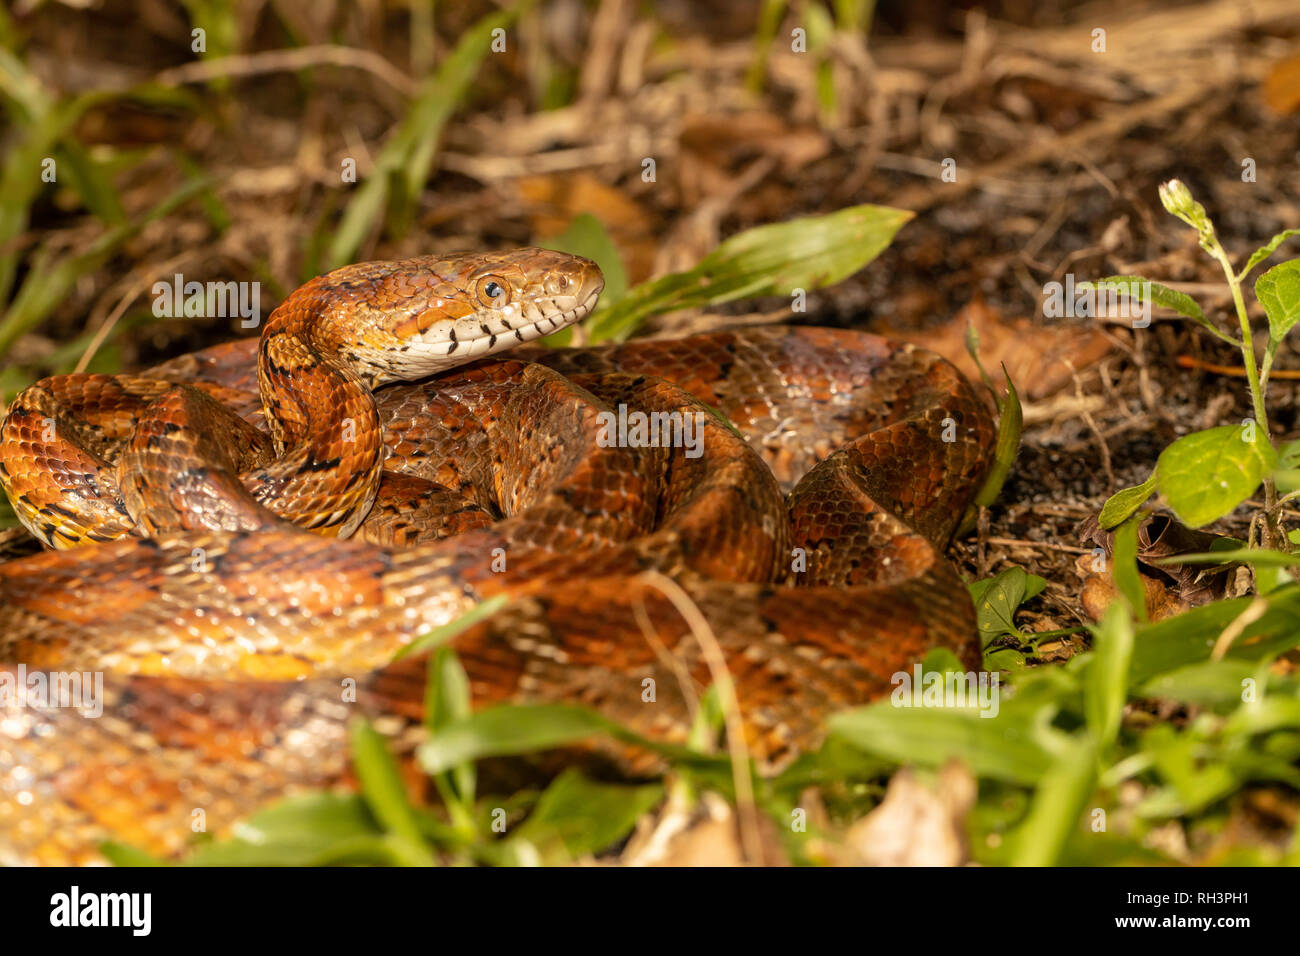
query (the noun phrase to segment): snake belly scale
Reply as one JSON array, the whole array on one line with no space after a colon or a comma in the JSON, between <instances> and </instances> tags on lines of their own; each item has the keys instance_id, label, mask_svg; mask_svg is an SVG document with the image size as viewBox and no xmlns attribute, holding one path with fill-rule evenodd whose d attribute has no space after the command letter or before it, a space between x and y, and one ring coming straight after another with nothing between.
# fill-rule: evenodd
<instances>
[{"instance_id":1,"label":"snake belly scale","mask_svg":"<svg viewBox=\"0 0 1300 956\"><path fill-rule=\"evenodd\" d=\"M0 428L0 481L22 522L49 550L0 564L0 688L15 687L33 673L102 675L101 713L10 693L0 700L0 862L91 863L107 838L170 856L185 850L195 807L218 834L275 798L348 779L347 722L358 713L377 719L407 751L420 732L425 666L417 656L393 661L400 648L497 594L510 598L503 610L453 640L477 707L512 700L585 704L653 739L684 742L710 675L708 652L662 586L667 574L698 609L736 687L748 748L763 769L776 770L823 739L827 715L887 693L891 676L940 646L977 668L981 653L969 596L942 553L989 465L995 429L987 405L955 368L931 353L862 333L812 328L763 327L569 350L525 344L589 315L604 284L589 260L533 248L359 264L316 278L293 293L268 318L261 335L187 355L136 375L65 374L36 383L16 398ZM609 417L634 410L653 422L698 422L694 452L673 441L609 441ZM656 757L618 745L609 755L631 773L655 769Z\"/></svg>"}]
</instances>

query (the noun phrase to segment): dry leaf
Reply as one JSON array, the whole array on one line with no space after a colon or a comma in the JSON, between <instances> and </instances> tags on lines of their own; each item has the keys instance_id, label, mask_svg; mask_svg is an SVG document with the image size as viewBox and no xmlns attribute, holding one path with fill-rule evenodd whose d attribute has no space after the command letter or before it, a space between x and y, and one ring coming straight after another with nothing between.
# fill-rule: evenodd
<instances>
[{"instance_id":1,"label":"dry leaf","mask_svg":"<svg viewBox=\"0 0 1300 956\"><path fill-rule=\"evenodd\" d=\"M1286 115L1300 109L1300 53L1276 62L1262 84L1263 99L1272 110L1281 115Z\"/></svg>"},{"instance_id":2,"label":"dry leaf","mask_svg":"<svg viewBox=\"0 0 1300 956\"><path fill-rule=\"evenodd\" d=\"M1077 370L1098 362L1114 346L1100 329L1074 326L1047 326L1025 319L1004 320L993 308L977 301L969 304L942 326L921 331L886 326L878 329L884 334L936 352L951 361L973 380L978 379L978 372L965 347L967 322L971 322L980 338L980 360L996 381L1000 379L999 368L1003 362L1024 399L1038 401L1072 382L1071 365Z\"/></svg>"},{"instance_id":3,"label":"dry leaf","mask_svg":"<svg viewBox=\"0 0 1300 956\"><path fill-rule=\"evenodd\" d=\"M968 855L965 818L976 798L976 783L968 768L955 760L942 769L933 787L921 782L909 768L901 769L891 780L884 799L878 807L851 827L845 843L863 864L877 866L956 866L965 862Z\"/></svg>"}]
</instances>

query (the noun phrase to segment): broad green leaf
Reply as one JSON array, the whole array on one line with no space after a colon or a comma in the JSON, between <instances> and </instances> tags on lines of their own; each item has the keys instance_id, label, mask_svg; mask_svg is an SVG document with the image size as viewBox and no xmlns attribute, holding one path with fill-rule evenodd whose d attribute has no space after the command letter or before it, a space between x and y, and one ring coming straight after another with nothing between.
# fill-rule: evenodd
<instances>
[{"instance_id":1,"label":"broad green leaf","mask_svg":"<svg viewBox=\"0 0 1300 956\"><path fill-rule=\"evenodd\" d=\"M1099 523L1102 528L1108 530L1117 526L1133 515L1147 500L1156 489L1156 477L1154 474L1141 484L1120 490L1110 497L1102 508L1099 518Z\"/></svg>"},{"instance_id":2,"label":"broad green leaf","mask_svg":"<svg viewBox=\"0 0 1300 956\"><path fill-rule=\"evenodd\" d=\"M1257 662L1230 658L1218 661L1206 661L1181 667L1153 677L1135 690L1135 696L1146 698L1162 698L1202 705L1241 704L1246 680L1257 680ZM1261 683L1256 692L1262 695L1266 688ZM1277 681L1269 679L1269 687L1273 686Z\"/></svg>"},{"instance_id":3,"label":"broad green leaf","mask_svg":"<svg viewBox=\"0 0 1300 956\"><path fill-rule=\"evenodd\" d=\"M1300 489L1300 440L1295 440L1282 444L1278 450L1279 458L1278 465L1273 477L1279 491L1283 493L1287 493Z\"/></svg>"},{"instance_id":4,"label":"broad green leaf","mask_svg":"<svg viewBox=\"0 0 1300 956\"><path fill-rule=\"evenodd\" d=\"M839 737L830 736L816 752L802 754L775 778L771 780L772 789L798 796L807 786L821 786L841 780L867 780L885 775L893 768L891 763L868 754Z\"/></svg>"},{"instance_id":5,"label":"broad green leaf","mask_svg":"<svg viewBox=\"0 0 1300 956\"><path fill-rule=\"evenodd\" d=\"M186 859L186 863L220 865L231 863L286 865L306 865L326 853L331 845L363 838L377 838L383 835L360 795L347 794L314 793L281 801L235 825L230 839L199 848Z\"/></svg>"},{"instance_id":6,"label":"broad green leaf","mask_svg":"<svg viewBox=\"0 0 1300 956\"><path fill-rule=\"evenodd\" d=\"M1045 579L1028 573L1017 567L1007 569L990 579L973 583L967 586L976 609L979 632L985 644L1002 634L1021 635L1014 622L1014 613L1019 606L1042 591L1046 584Z\"/></svg>"},{"instance_id":7,"label":"broad green leaf","mask_svg":"<svg viewBox=\"0 0 1300 956\"><path fill-rule=\"evenodd\" d=\"M1257 489L1261 481L1277 465L1276 453L1255 428L1253 440L1247 440L1247 426L1218 427L1188 435L1174 442L1163 451L1157 462L1156 477L1159 490L1180 520L1192 528L1201 527L1230 513Z\"/></svg>"},{"instance_id":8,"label":"broad green leaf","mask_svg":"<svg viewBox=\"0 0 1300 956\"><path fill-rule=\"evenodd\" d=\"M111 841L100 844L99 850L110 863L117 867L161 867L172 866L172 862L153 856L147 852L130 845Z\"/></svg>"},{"instance_id":9,"label":"broad green leaf","mask_svg":"<svg viewBox=\"0 0 1300 956\"><path fill-rule=\"evenodd\" d=\"M1269 322L1271 342L1281 342L1291 328L1300 320L1300 259L1281 263L1265 273L1256 281L1255 288L1256 297L1264 308Z\"/></svg>"},{"instance_id":10,"label":"broad green leaf","mask_svg":"<svg viewBox=\"0 0 1300 956\"><path fill-rule=\"evenodd\" d=\"M939 647L931 650L921 661L922 673L965 673L968 669L953 652L945 647Z\"/></svg>"},{"instance_id":11,"label":"broad green leaf","mask_svg":"<svg viewBox=\"0 0 1300 956\"><path fill-rule=\"evenodd\" d=\"M1256 266L1267 258L1285 241L1290 238L1300 236L1300 229L1287 229L1273 236L1270 241L1255 251L1237 277L1239 282L1243 281Z\"/></svg>"},{"instance_id":12,"label":"broad green leaf","mask_svg":"<svg viewBox=\"0 0 1300 956\"><path fill-rule=\"evenodd\" d=\"M988 671L1018 671L1026 668L1026 654L1016 647L990 646L983 653L983 668Z\"/></svg>"},{"instance_id":13,"label":"broad green leaf","mask_svg":"<svg viewBox=\"0 0 1300 956\"><path fill-rule=\"evenodd\" d=\"M1271 732L1275 730L1300 728L1300 698L1268 695L1236 710L1223 725L1224 736L1239 735L1252 735Z\"/></svg>"},{"instance_id":14,"label":"broad green leaf","mask_svg":"<svg viewBox=\"0 0 1300 956\"><path fill-rule=\"evenodd\" d=\"M1103 751L1114 743L1118 735L1127 694L1127 682L1134 642L1134 631L1132 617L1121 601L1111 604L1101 622L1094 631L1092 659L1084 678L1084 708L1086 721L1096 746Z\"/></svg>"},{"instance_id":15,"label":"broad green leaf","mask_svg":"<svg viewBox=\"0 0 1300 956\"><path fill-rule=\"evenodd\" d=\"M564 233L537 242L540 247L585 257L595 261L604 275L605 287L597 308L606 303L616 302L626 294L628 286L626 270L617 247L602 221L590 213L583 213L575 218Z\"/></svg>"},{"instance_id":16,"label":"broad green leaf","mask_svg":"<svg viewBox=\"0 0 1300 956\"><path fill-rule=\"evenodd\" d=\"M766 295L790 295L796 288L809 291L839 282L866 266L888 246L896 233L914 214L909 211L870 205L849 207L829 214L756 227L732 236L687 272L673 274L638 285L589 324L591 342L627 339L648 317L686 308L695 308Z\"/></svg>"},{"instance_id":17,"label":"broad green leaf","mask_svg":"<svg viewBox=\"0 0 1300 956\"><path fill-rule=\"evenodd\" d=\"M524 839L539 849L546 859L548 846L558 842L563 848L565 857L571 859L605 849L625 837L640 817L663 799L664 787L657 783L639 786L592 782L575 769L568 769L550 784L525 822L511 833L511 839Z\"/></svg>"},{"instance_id":18,"label":"broad green leaf","mask_svg":"<svg viewBox=\"0 0 1300 956\"><path fill-rule=\"evenodd\" d=\"M984 719L976 708L905 708L892 706L889 700L831 716L828 724L830 732L868 753L900 763L911 763L938 768L953 757L965 760L977 775L1027 785L1037 782L1053 763L1053 755L1039 738L1031 722L1010 718L1005 709L996 717Z\"/></svg>"}]
</instances>

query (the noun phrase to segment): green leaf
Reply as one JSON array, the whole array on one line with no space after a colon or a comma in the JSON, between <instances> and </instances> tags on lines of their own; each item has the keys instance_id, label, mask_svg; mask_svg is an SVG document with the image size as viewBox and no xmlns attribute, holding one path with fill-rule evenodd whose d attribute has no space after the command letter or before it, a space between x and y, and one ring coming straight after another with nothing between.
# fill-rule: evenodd
<instances>
[{"instance_id":1,"label":"green leaf","mask_svg":"<svg viewBox=\"0 0 1300 956\"><path fill-rule=\"evenodd\" d=\"M422 854L431 866L435 861L424 847L423 837L397 764L389 751L386 740L365 719L355 719L350 727L353 766L359 781L362 796L374 816L385 828L401 838Z\"/></svg>"},{"instance_id":2,"label":"green leaf","mask_svg":"<svg viewBox=\"0 0 1300 956\"><path fill-rule=\"evenodd\" d=\"M1020 636L1021 633L1014 623L1014 613L1019 606L1041 592L1046 584L1045 579L1028 573L1017 567L1011 567L992 578L970 584L968 588L977 613L978 630L985 644L995 638L1006 634Z\"/></svg>"},{"instance_id":3,"label":"green leaf","mask_svg":"<svg viewBox=\"0 0 1300 956\"><path fill-rule=\"evenodd\" d=\"M1015 671L1024 670L1027 666L1025 653L1014 647L996 646L988 645L983 654L983 668L991 672L996 671Z\"/></svg>"},{"instance_id":4,"label":"green leaf","mask_svg":"<svg viewBox=\"0 0 1300 956\"><path fill-rule=\"evenodd\" d=\"M382 835L362 798L353 794L312 793L278 802L234 826L230 839L200 847L186 858L185 863L195 865L310 865L330 855L332 847L357 841L379 839Z\"/></svg>"},{"instance_id":5,"label":"green leaf","mask_svg":"<svg viewBox=\"0 0 1300 956\"><path fill-rule=\"evenodd\" d=\"M682 748L647 740L593 711L569 705L504 705L485 709L448 725L424 742L417 751L420 764L428 773L440 773L465 762L488 757L519 754L555 748L604 735L688 762L701 761L701 757Z\"/></svg>"},{"instance_id":6,"label":"green leaf","mask_svg":"<svg viewBox=\"0 0 1300 956\"><path fill-rule=\"evenodd\" d=\"M1136 637L1129 677L1130 685L1141 684L1158 675L1209 659L1216 641L1224 629L1237 619L1254 598L1244 597L1219 601L1140 628ZM1247 625L1228 651L1227 658L1257 661L1263 658L1276 656L1300 645L1300 585L1286 585L1267 594L1268 609L1257 619Z\"/></svg>"},{"instance_id":7,"label":"green leaf","mask_svg":"<svg viewBox=\"0 0 1300 956\"><path fill-rule=\"evenodd\" d=\"M868 753L888 758L900 764L909 762L936 769L954 757L967 761L977 775L1032 786L1052 764L1052 755L1037 741L1020 727L1009 727L1000 718L984 719L977 712L957 709L901 709L882 702L870 707L852 710L833 716L828 723L831 732Z\"/></svg>"},{"instance_id":8,"label":"green leaf","mask_svg":"<svg viewBox=\"0 0 1300 956\"><path fill-rule=\"evenodd\" d=\"M538 245L545 248L589 258L596 262L604 276L605 286L599 304L618 301L627 292L628 284L626 270L617 247L602 221L590 213L583 213L575 218L565 231L553 237L541 240Z\"/></svg>"},{"instance_id":9,"label":"green leaf","mask_svg":"<svg viewBox=\"0 0 1300 956\"><path fill-rule=\"evenodd\" d=\"M1248 563L1262 566L1281 567L1291 567L1300 566L1300 553L1286 553L1266 549L1234 548L1215 551L1178 555L1157 560L1157 564L1181 565L1186 564L1205 564L1214 565L1234 563Z\"/></svg>"},{"instance_id":10,"label":"green leaf","mask_svg":"<svg viewBox=\"0 0 1300 956\"><path fill-rule=\"evenodd\" d=\"M1230 793L1240 785L1241 780L1228 764L1221 761L1199 761L1198 756L1204 745L1191 733L1178 733L1170 724L1158 724L1142 735L1142 752L1151 759L1157 772L1170 786L1147 797L1138 807L1139 816L1160 817L1195 813Z\"/></svg>"},{"instance_id":11,"label":"green leaf","mask_svg":"<svg viewBox=\"0 0 1300 956\"><path fill-rule=\"evenodd\" d=\"M617 247L602 222L589 212L577 216L563 233L537 243L541 247L589 258L596 262L604 275L605 287L593 313L593 320L626 294L628 286L627 274ZM544 338L542 342L548 346L562 347L571 343L574 330L571 326Z\"/></svg>"},{"instance_id":12,"label":"green leaf","mask_svg":"<svg viewBox=\"0 0 1300 956\"><path fill-rule=\"evenodd\" d=\"M1245 440L1246 426L1234 425L1215 428L1187 435L1168 446L1157 460L1156 477L1159 490L1180 520L1192 528L1201 527L1230 513L1257 489L1262 479L1276 466L1276 451L1256 433L1253 440Z\"/></svg>"},{"instance_id":13,"label":"green leaf","mask_svg":"<svg viewBox=\"0 0 1300 956\"><path fill-rule=\"evenodd\" d=\"M1146 593L1137 564L1137 542L1138 522L1135 517L1131 517L1115 531L1113 539L1113 571L1112 576L1117 589L1124 597L1132 612L1141 621L1147 621Z\"/></svg>"},{"instance_id":14,"label":"green leaf","mask_svg":"<svg viewBox=\"0 0 1300 956\"><path fill-rule=\"evenodd\" d=\"M1278 465L1273 477L1279 491L1283 493L1287 493L1300 489L1300 440L1292 440L1281 445L1278 451L1279 455Z\"/></svg>"},{"instance_id":15,"label":"green leaf","mask_svg":"<svg viewBox=\"0 0 1300 956\"><path fill-rule=\"evenodd\" d=\"M1016 459L1023 426L1023 413L1017 391L1004 365L1003 370L1007 387L1007 397L999 404L1000 412L994 461L989 473L974 500L975 506L984 507L992 504L997 498Z\"/></svg>"},{"instance_id":16,"label":"green leaf","mask_svg":"<svg viewBox=\"0 0 1300 956\"><path fill-rule=\"evenodd\" d=\"M1287 229L1273 236L1270 241L1255 251L1237 277L1238 282L1243 281L1256 266L1266 259L1285 241L1290 238L1300 236L1300 229Z\"/></svg>"},{"instance_id":17,"label":"green leaf","mask_svg":"<svg viewBox=\"0 0 1300 956\"><path fill-rule=\"evenodd\" d=\"M1104 750L1114 743L1118 735L1127 694L1127 680L1134 644L1134 629L1131 615L1122 602L1113 601L1094 633L1092 658L1084 678L1084 708L1085 718L1093 740L1100 750Z\"/></svg>"},{"instance_id":18,"label":"green leaf","mask_svg":"<svg viewBox=\"0 0 1300 956\"><path fill-rule=\"evenodd\" d=\"M1201 705L1241 704L1245 681L1258 678L1258 662L1229 658L1217 661L1205 661L1181 667L1153 677L1136 689L1135 696L1146 698L1160 698ZM1279 679L1266 674L1269 688L1295 694L1294 682L1289 682L1283 687L1279 687ZM1265 689L1262 681L1257 689L1262 694Z\"/></svg>"},{"instance_id":19,"label":"green leaf","mask_svg":"<svg viewBox=\"0 0 1300 956\"><path fill-rule=\"evenodd\" d=\"M133 846L112 841L108 841L100 845L100 851L111 864L118 867L164 867L173 865L169 861L158 858Z\"/></svg>"},{"instance_id":20,"label":"green leaf","mask_svg":"<svg viewBox=\"0 0 1300 956\"><path fill-rule=\"evenodd\" d=\"M100 236L83 252L55 260L49 246L44 247L33 257L27 277L0 322L0 355L5 354L16 339L43 320L66 299L73 286L85 276L99 269L118 248L152 221L163 218L208 187L208 180L192 180L182 186L134 222L116 226Z\"/></svg>"},{"instance_id":21,"label":"green leaf","mask_svg":"<svg viewBox=\"0 0 1300 956\"><path fill-rule=\"evenodd\" d=\"M548 847L558 843L564 849L561 858L547 862L562 862L602 850L616 843L629 833L639 818L662 800L665 788L659 783L636 786L592 782L571 767L550 784L525 822L514 831L510 839L526 840L541 851L544 859L549 858Z\"/></svg>"},{"instance_id":22,"label":"green leaf","mask_svg":"<svg viewBox=\"0 0 1300 956\"><path fill-rule=\"evenodd\" d=\"M1281 342L1289 331L1300 319L1300 259L1283 262L1266 272L1256 281L1255 288L1256 297L1264 308L1269 322L1271 343Z\"/></svg>"},{"instance_id":23,"label":"green leaf","mask_svg":"<svg viewBox=\"0 0 1300 956\"><path fill-rule=\"evenodd\" d=\"M897 232L914 214L909 211L863 204L823 215L756 227L732 236L688 272L673 274L638 285L589 324L591 342L626 339L650 316L687 308L695 308L760 296L790 294L796 289L811 290L837 283L864 267L886 249Z\"/></svg>"},{"instance_id":24,"label":"green leaf","mask_svg":"<svg viewBox=\"0 0 1300 956\"><path fill-rule=\"evenodd\" d=\"M1028 817L1015 836L1016 849L1011 862L1019 866L1050 866L1057 862L1069 838L1077 826L1096 785L1097 777L1097 749L1092 739L1075 739L1069 747L1057 755L1038 783Z\"/></svg>"},{"instance_id":25,"label":"green leaf","mask_svg":"<svg viewBox=\"0 0 1300 956\"><path fill-rule=\"evenodd\" d=\"M1152 303L1195 321L1220 339L1235 345L1240 344L1236 339L1218 329L1205 315L1198 303L1188 295L1141 276L1125 275L1116 275L1103 278L1091 283L1079 283L1075 288L1102 287L1115 288L1124 291L1135 303L1149 299Z\"/></svg>"},{"instance_id":26,"label":"green leaf","mask_svg":"<svg viewBox=\"0 0 1300 956\"><path fill-rule=\"evenodd\" d=\"M470 689L467 674L453 651L442 646L429 659L425 704L425 726L431 734L456 721L468 718L472 712ZM454 796L464 805L460 809L466 812L461 821L468 821L466 807L473 802L477 779L473 763L466 763L452 769L449 782L454 786Z\"/></svg>"},{"instance_id":27,"label":"green leaf","mask_svg":"<svg viewBox=\"0 0 1300 956\"><path fill-rule=\"evenodd\" d=\"M1141 276L1127 275L1114 275L1097 280L1093 285L1120 289L1125 292L1132 298L1136 299L1146 294L1153 303L1204 324L1207 319L1198 303L1188 295Z\"/></svg>"},{"instance_id":28,"label":"green leaf","mask_svg":"<svg viewBox=\"0 0 1300 956\"><path fill-rule=\"evenodd\" d=\"M55 157L70 186L79 196L86 208L108 225L117 225L126 221L127 217L116 191L104 165L96 161L84 147L74 142L66 142L55 152Z\"/></svg>"},{"instance_id":29,"label":"green leaf","mask_svg":"<svg viewBox=\"0 0 1300 956\"><path fill-rule=\"evenodd\" d=\"M1156 477L1154 474L1141 484L1120 490L1110 497L1102 508L1099 518L1099 523L1102 528L1108 530L1122 523L1134 514L1156 489Z\"/></svg>"}]
</instances>

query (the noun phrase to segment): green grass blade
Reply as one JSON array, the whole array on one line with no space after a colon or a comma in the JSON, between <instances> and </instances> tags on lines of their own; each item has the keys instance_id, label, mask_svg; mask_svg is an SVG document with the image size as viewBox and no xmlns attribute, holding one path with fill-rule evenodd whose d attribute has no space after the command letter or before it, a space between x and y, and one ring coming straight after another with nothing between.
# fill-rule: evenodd
<instances>
[{"instance_id":1,"label":"green grass blade","mask_svg":"<svg viewBox=\"0 0 1300 956\"><path fill-rule=\"evenodd\" d=\"M448 58L423 85L414 103L395 134L380 151L373 173L360 185L344 213L325 256L325 269L330 270L352 262L366 239L378 229L390 199L394 199L402 217L406 217L406 206L415 200L431 172L437 143L445 124L464 99L482 62L489 52L493 30L506 28L518 15L520 8L516 7L483 17L465 32ZM397 195L389 195L396 185Z\"/></svg>"},{"instance_id":2,"label":"green grass blade","mask_svg":"<svg viewBox=\"0 0 1300 956\"><path fill-rule=\"evenodd\" d=\"M732 236L689 271L665 276L636 286L588 326L592 342L627 339L648 317L676 310L716 305L748 297L791 294L795 289L811 290L840 282L873 261L892 241L898 230L915 215L909 211L863 204L828 214L757 227Z\"/></svg>"}]
</instances>

